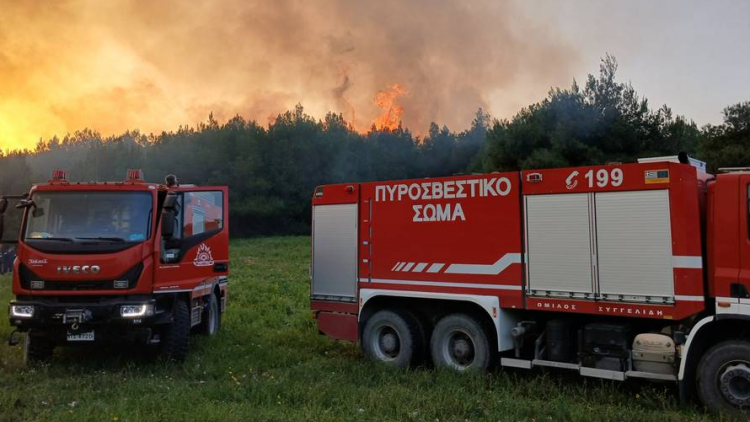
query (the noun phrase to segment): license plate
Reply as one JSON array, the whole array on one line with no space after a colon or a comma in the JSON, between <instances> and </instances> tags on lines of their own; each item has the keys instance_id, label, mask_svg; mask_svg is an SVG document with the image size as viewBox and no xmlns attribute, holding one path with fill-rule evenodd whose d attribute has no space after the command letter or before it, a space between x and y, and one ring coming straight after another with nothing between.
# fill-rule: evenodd
<instances>
[{"instance_id":1,"label":"license plate","mask_svg":"<svg viewBox=\"0 0 750 422\"><path fill-rule=\"evenodd\" d=\"M86 332L67 332L67 341L95 341L95 334L93 330Z\"/></svg>"}]
</instances>

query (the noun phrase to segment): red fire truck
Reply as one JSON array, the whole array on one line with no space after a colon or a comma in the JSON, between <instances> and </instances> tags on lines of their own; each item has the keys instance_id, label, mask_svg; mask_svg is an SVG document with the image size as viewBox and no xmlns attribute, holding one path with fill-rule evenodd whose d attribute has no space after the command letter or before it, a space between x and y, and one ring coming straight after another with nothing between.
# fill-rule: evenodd
<instances>
[{"instance_id":1,"label":"red fire truck","mask_svg":"<svg viewBox=\"0 0 750 422\"><path fill-rule=\"evenodd\" d=\"M705 164L681 154L677 157L660 157L635 163L382 182L318 186L313 197L313 247L311 306L320 331L331 338L360 341L366 357L403 367L429 360L437 366L458 370L485 369L495 364L516 368L551 367L572 370L584 376L618 380L638 378L679 383L682 399L696 391L704 404L715 411L750 408L750 171L731 169L716 176L705 173Z\"/></svg>"},{"instance_id":2,"label":"red fire truck","mask_svg":"<svg viewBox=\"0 0 750 422\"><path fill-rule=\"evenodd\" d=\"M165 184L145 183L140 170L130 170L125 182L87 183L69 183L65 171L55 171L48 183L34 185L27 194L0 199L0 215L8 208L8 199L18 199L16 207L24 212L14 268L12 289L15 296L9 307L10 323L20 332L26 332L24 355L29 362L48 359L57 345L98 341L129 340L152 346L170 359L182 360L188 351L188 336L192 330L212 335L219 329L227 298L228 268L228 192L226 187L180 185L175 176L168 176ZM14 331L9 342L19 343Z\"/></svg>"}]
</instances>

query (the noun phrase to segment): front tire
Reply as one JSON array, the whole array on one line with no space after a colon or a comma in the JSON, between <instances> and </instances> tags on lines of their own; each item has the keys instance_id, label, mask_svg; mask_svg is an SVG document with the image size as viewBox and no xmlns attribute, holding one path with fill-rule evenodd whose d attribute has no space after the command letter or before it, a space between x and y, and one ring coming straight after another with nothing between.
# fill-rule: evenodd
<instances>
[{"instance_id":1,"label":"front tire","mask_svg":"<svg viewBox=\"0 0 750 422\"><path fill-rule=\"evenodd\" d=\"M697 385L698 393L702 403L711 411L715 413L726 413L738 415L747 415L747 411L750 407L750 342L742 341L727 341L718 344L707 351L701 359L697 371Z\"/></svg>"},{"instance_id":2,"label":"front tire","mask_svg":"<svg viewBox=\"0 0 750 422\"><path fill-rule=\"evenodd\" d=\"M24 363L27 365L33 365L47 361L52 357L54 348L54 343L42 333L39 333L34 330L30 330L27 334L24 343Z\"/></svg>"},{"instance_id":3,"label":"front tire","mask_svg":"<svg viewBox=\"0 0 750 422\"><path fill-rule=\"evenodd\" d=\"M479 371L485 371L491 367L494 355L489 337L482 324L472 317L465 314L451 314L441 319L437 324L432 334L430 348L433 361L436 367L446 367L461 372L474 370Z\"/></svg>"},{"instance_id":4,"label":"front tire","mask_svg":"<svg viewBox=\"0 0 750 422\"><path fill-rule=\"evenodd\" d=\"M367 322L362 337L362 345L364 353L371 360L387 363L400 368L406 368L417 364L423 360L423 336L417 320L409 313L391 310L381 310L374 314Z\"/></svg>"},{"instance_id":5,"label":"front tire","mask_svg":"<svg viewBox=\"0 0 750 422\"><path fill-rule=\"evenodd\" d=\"M189 337L191 325L190 312L186 301L178 299L174 302L172 311L173 321L164 328L161 349L161 355L168 360L183 361L187 356L189 345Z\"/></svg>"},{"instance_id":6,"label":"front tire","mask_svg":"<svg viewBox=\"0 0 750 422\"><path fill-rule=\"evenodd\" d=\"M198 331L202 334L209 336L213 336L219 331L221 324L221 314L218 300L216 294L211 294L208 305L203 312L202 321Z\"/></svg>"}]
</instances>

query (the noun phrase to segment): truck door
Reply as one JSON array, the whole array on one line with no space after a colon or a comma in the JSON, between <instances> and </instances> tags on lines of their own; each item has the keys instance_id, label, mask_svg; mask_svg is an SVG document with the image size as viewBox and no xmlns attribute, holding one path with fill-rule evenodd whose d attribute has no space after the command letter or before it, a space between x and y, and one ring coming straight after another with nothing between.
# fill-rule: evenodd
<instances>
[{"instance_id":1,"label":"truck door","mask_svg":"<svg viewBox=\"0 0 750 422\"><path fill-rule=\"evenodd\" d=\"M750 174L741 174L739 177L739 187L738 191L739 199L739 236L738 236L740 256L740 264L738 280L734 283L730 283L729 288L728 296L742 299L746 299L750 298L750 261L750 209L749 205L750 197ZM719 294L719 290L717 285L717 296L724 296Z\"/></svg>"},{"instance_id":2,"label":"truck door","mask_svg":"<svg viewBox=\"0 0 750 422\"><path fill-rule=\"evenodd\" d=\"M229 257L228 246L229 239L228 230L228 193L226 187L180 187L171 191L177 194L177 204L172 237L162 236L156 252L159 264L155 280L154 291L176 291L210 289L216 281L228 274L228 261Z\"/></svg>"}]
</instances>

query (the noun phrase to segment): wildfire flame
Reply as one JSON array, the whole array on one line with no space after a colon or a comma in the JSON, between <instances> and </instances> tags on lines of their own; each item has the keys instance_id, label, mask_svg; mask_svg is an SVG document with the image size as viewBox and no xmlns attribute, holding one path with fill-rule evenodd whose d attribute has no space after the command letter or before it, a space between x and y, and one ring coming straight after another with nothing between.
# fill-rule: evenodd
<instances>
[{"instance_id":1,"label":"wildfire flame","mask_svg":"<svg viewBox=\"0 0 750 422\"><path fill-rule=\"evenodd\" d=\"M373 126L379 130L393 130L397 129L401 121L401 117L404 111L403 107L399 103L398 98L408 93L406 89L401 85L397 83L393 83L384 90L378 92L375 97L374 101L377 106L381 108L381 114L374 119Z\"/></svg>"}]
</instances>

